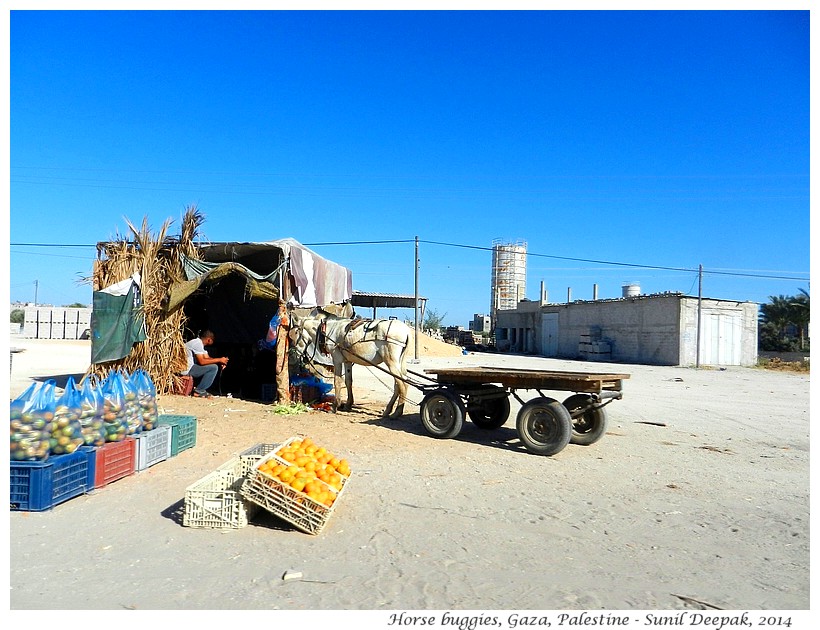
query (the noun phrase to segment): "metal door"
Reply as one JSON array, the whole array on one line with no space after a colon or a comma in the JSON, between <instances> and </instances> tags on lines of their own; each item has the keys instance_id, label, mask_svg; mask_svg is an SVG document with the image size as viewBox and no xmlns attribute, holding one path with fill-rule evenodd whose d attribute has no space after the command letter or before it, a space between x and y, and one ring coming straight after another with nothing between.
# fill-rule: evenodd
<instances>
[{"instance_id":1,"label":"metal door","mask_svg":"<svg viewBox=\"0 0 820 630\"><path fill-rule=\"evenodd\" d=\"M546 357L555 357L558 353L558 313L544 313L542 316L542 327L541 350L541 354Z\"/></svg>"},{"instance_id":2,"label":"metal door","mask_svg":"<svg viewBox=\"0 0 820 630\"><path fill-rule=\"evenodd\" d=\"M703 315L701 349L701 363L708 365L741 365L741 341L742 323L740 314L733 314L704 311Z\"/></svg>"}]
</instances>

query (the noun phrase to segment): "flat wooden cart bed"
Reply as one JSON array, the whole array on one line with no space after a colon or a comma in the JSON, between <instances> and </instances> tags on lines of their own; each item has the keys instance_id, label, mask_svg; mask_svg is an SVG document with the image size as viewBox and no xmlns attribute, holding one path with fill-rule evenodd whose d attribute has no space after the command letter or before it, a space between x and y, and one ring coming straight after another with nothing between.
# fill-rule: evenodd
<instances>
[{"instance_id":1,"label":"flat wooden cart bed","mask_svg":"<svg viewBox=\"0 0 820 630\"><path fill-rule=\"evenodd\" d=\"M438 438L450 438L459 435L466 415L478 427L490 430L502 426L510 416L510 395L522 404L516 418L516 428L523 445L531 452L543 455L553 455L559 452L569 443L588 445L595 443L605 434L607 421L605 406L623 395L623 381L631 376L623 374L513 369L494 367L428 368L424 373L436 375L435 384L422 386L425 394L420 406L421 420L428 433ZM574 393L562 402L545 395L541 390L569 391ZM536 390L540 396L527 401L519 397L517 390Z\"/></svg>"}]
</instances>

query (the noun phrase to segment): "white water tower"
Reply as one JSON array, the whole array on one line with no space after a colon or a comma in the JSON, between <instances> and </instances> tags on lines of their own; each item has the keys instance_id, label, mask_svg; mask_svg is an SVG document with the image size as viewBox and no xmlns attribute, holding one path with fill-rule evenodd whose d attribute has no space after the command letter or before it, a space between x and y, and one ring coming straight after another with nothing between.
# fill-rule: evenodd
<instances>
[{"instance_id":1,"label":"white water tower","mask_svg":"<svg viewBox=\"0 0 820 630\"><path fill-rule=\"evenodd\" d=\"M635 297L640 295L640 285L637 283L627 283L622 286L622 297L624 298Z\"/></svg>"},{"instance_id":2,"label":"white water tower","mask_svg":"<svg viewBox=\"0 0 820 630\"><path fill-rule=\"evenodd\" d=\"M518 302L526 297L526 265L527 245L525 241L509 242L505 243L499 240L493 240L491 299L490 311L493 327L495 323L495 314L497 310L513 310L517 308Z\"/></svg>"}]
</instances>

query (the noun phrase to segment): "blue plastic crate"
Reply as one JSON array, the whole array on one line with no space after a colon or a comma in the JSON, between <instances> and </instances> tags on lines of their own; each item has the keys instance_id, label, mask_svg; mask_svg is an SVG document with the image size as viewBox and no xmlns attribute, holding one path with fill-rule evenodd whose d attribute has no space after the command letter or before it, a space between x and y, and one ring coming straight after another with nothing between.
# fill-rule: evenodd
<instances>
[{"instance_id":1,"label":"blue plastic crate","mask_svg":"<svg viewBox=\"0 0 820 630\"><path fill-rule=\"evenodd\" d=\"M192 447L196 445L197 424L197 420L195 416L181 415L159 415L158 420L158 426L170 425L172 429L171 440L171 452L170 457L176 456L181 451Z\"/></svg>"},{"instance_id":2,"label":"blue plastic crate","mask_svg":"<svg viewBox=\"0 0 820 630\"><path fill-rule=\"evenodd\" d=\"M90 446L82 446L78 451L85 453L88 463L87 486L87 492L93 491L95 487L96 465L98 447Z\"/></svg>"},{"instance_id":3,"label":"blue plastic crate","mask_svg":"<svg viewBox=\"0 0 820 630\"><path fill-rule=\"evenodd\" d=\"M87 452L79 450L75 453L53 456L43 462L10 462L10 510L15 511L42 511L50 509L56 505L93 489L93 484L89 486L89 458Z\"/></svg>"}]
</instances>

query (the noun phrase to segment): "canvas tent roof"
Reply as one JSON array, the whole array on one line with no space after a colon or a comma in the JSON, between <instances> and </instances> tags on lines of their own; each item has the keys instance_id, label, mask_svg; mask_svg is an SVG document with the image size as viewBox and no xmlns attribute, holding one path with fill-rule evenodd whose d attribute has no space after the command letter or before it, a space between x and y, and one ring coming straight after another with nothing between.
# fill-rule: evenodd
<instances>
[{"instance_id":1,"label":"canvas tent roof","mask_svg":"<svg viewBox=\"0 0 820 630\"><path fill-rule=\"evenodd\" d=\"M175 304L182 301L212 276L223 277L226 273L235 272L245 276L250 281L272 285L270 298L283 297L297 307L311 307L342 303L350 300L352 293L352 275L350 270L319 255L292 238L265 242L229 242L211 243L197 247L202 260L184 259L187 287L172 299Z\"/></svg>"}]
</instances>

